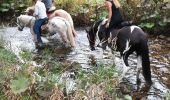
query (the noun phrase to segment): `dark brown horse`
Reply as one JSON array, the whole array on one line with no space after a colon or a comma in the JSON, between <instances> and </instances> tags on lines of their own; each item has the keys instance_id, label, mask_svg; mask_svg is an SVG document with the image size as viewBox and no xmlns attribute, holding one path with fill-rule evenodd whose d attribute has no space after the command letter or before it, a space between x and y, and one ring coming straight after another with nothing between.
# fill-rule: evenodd
<instances>
[{"instance_id":1,"label":"dark brown horse","mask_svg":"<svg viewBox=\"0 0 170 100\"><path fill-rule=\"evenodd\" d=\"M109 36L107 33L106 35L106 30L105 26L107 19L104 20L101 20L94 23L95 24L91 26L89 30L85 30L87 31L87 35L89 42L91 50L95 50L95 44L96 38L98 38L100 42L98 45L100 47L104 49L105 49L107 45L113 51L119 51L123 61L125 70L123 71L123 75L128 71L127 66L129 66L128 62L128 58L131 53L136 52L138 60L137 61L138 64L137 65L138 68L142 67L143 75L147 83L150 85L152 84L150 66L149 52L148 45L148 37L146 33L139 27L134 25L129 26L125 26L119 29L114 29L110 31Z\"/></svg>"}]
</instances>

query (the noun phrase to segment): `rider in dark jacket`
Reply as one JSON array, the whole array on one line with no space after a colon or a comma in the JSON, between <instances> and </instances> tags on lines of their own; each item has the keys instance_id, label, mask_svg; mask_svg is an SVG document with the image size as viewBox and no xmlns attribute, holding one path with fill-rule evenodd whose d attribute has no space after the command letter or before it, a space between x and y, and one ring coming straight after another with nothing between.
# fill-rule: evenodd
<instances>
[{"instance_id":1,"label":"rider in dark jacket","mask_svg":"<svg viewBox=\"0 0 170 100\"><path fill-rule=\"evenodd\" d=\"M118 27L121 23L122 21L123 23L123 19L119 9L120 7L120 2L119 4L118 0L105 0L105 3L108 10L108 20L106 26L106 27L110 29L110 28L114 28Z\"/></svg>"},{"instance_id":2,"label":"rider in dark jacket","mask_svg":"<svg viewBox=\"0 0 170 100\"><path fill-rule=\"evenodd\" d=\"M105 0L105 4L107 8L108 12L108 20L106 24L106 28L107 28L106 34L109 35L110 31L114 29L115 28L120 28L124 26L127 26L132 25L132 21L124 21L124 20L121 14L120 9L120 4L118 0Z\"/></svg>"},{"instance_id":3,"label":"rider in dark jacket","mask_svg":"<svg viewBox=\"0 0 170 100\"><path fill-rule=\"evenodd\" d=\"M105 0L105 4L107 8L108 12L108 20L106 24L106 29L107 27L106 32L106 36L109 37L109 35L110 31L111 31L115 28L120 28L121 23L124 21L120 12L119 7L120 9L120 4L118 0Z\"/></svg>"}]
</instances>

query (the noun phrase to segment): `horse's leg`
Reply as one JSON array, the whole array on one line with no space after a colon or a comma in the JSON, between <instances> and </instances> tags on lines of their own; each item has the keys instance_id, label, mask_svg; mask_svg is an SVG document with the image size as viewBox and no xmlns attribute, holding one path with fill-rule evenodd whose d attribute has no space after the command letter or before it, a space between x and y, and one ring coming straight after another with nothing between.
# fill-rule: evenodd
<instances>
[{"instance_id":1,"label":"horse's leg","mask_svg":"<svg viewBox=\"0 0 170 100\"><path fill-rule=\"evenodd\" d=\"M124 53L123 61L124 60L126 66L129 66L128 61L128 59L129 55L133 53L134 51L135 50L131 47L129 50Z\"/></svg>"},{"instance_id":2,"label":"horse's leg","mask_svg":"<svg viewBox=\"0 0 170 100\"><path fill-rule=\"evenodd\" d=\"M140 81L139 77L141 70L142 66L142 62L141 53L140 55L138 51L137 53L137 69L136 67L137 77L136 75L137 85L141 84L140 83Z\"/></svg>"},{"instance_id":3,"label":"horse's leg","mask_svg":"<svg viewBox=\"0 0 170 100\"><path fill-rule=\"evenodd\" d=\"M67 34L68 34L69 39L71 43L71 45L74 49L76 47L75 38L72 32L71 27L69 27L68 30Z\"/></svg>"},{"instance_id":4,"label":"horse's leg","mask_svg":"<svg viewBox=\"0 0 170 100\"><path fill-rule=\"evenodd\" d=\"M141 54L141 61L142 65L143 75L145 79L145 80L149 86L150 85L152 84L151 76L150 63L149 55L149 51L147 43L147 41L143 41L143 43L141 43L139 51L136 51Z\"/></svg>"},{"instance_id":5,"label":"horse's leg","mask_svg":"<svg viewBox=\"0 0 170 100\"><path fill-rule=\"evenodd\" d=\"M68 20L71 26L72 33L75 38L77 36L77 32L75 30L74 26L73 21L70 15L69 16Z\"/></svg>"},{"instance_id":6,"label":"horse's leg","mask_svg":"<svg viewBox=\"0 0 170 100\"><path fill-rule=\"evenodd\" d=\"M65 22L67 26L67 31L66 35L67 33L67 38L68 38L72 47L75 48L76 46L75 39L73 35L71 26L69 22L67 21L65 21Z\"/></svg>"},{"instance_id":7,"label":"horse's leg","mask_svg":"<svg viewBox=\"0 0 170 100\"><path fill-rule=\"evenodd\" d=\"M129 66L128 68L128 59L129 55L133 52L133 50L130 44L130 41L128 40L125 41L123 42L124 41L120 42L119 40L119 44L116 45L120 45L118 47L120 51L121 58L123 63L123 70L121 78L123 78L130 68Z\"/></svg>"},{"instance_id":8,"label":"horse's leg","mask_svg":"<svg viewBox=\"0 0 170 100\"><path fill-rule=\"evenodd\" d=\"M121 56L122 54L121 58L123 65L123 71L121 77L122 78L123 78L130 68L131 67L127 66L125 62L127 62L125 60L126 56L125 52L124 55L122 52Z\"/></svg>"},{"instance_id":9,"label":"horse's leg","mask_svg":"<svg viewBox=\"0 0 170 100\"><path fill-rule=\"evenodd\" d=\"M66 33L67 35L66 31L61 31L63 32L59 31L58 32L63 42L68 44L69 42L69 40L67 38Z\"/></svg>"}]
</instances>

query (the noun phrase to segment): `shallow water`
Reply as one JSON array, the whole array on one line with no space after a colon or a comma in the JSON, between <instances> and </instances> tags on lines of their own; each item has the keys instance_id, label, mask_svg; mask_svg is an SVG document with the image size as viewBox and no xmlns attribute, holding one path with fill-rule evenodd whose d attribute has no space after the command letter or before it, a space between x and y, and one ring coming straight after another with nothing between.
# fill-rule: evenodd
<instances>
[{"instance_id":1,"label":"shallow water","mask_svg":"<svg viewBox=\"0 0 170 100\"><path fill-rule=\"evenodd\" d=\"M158 37L153 37L151 36L149 40L150 56L151 63L152 77L153 85L150 87L145 86L145 82L143 77L141 73L139 77L141 82L140 85L137 85L136 80L136 76L137 72L135 71L137 59L135 54L130 56L129 59L129 63L131 68L132 68L126 75L123 82L119 85L120 90L118 92L122 94L127 94L131 95L133 99L154 100L164 100L168 92L170 92L170 43L169 39L164 38L162 39ZM107 64L113 64L113 55L109 52L103 54L103 51L99 48L98 47L96 51L91 51L89 50L89 46L85 31L83 29L79 29L81 30L78 30L77 45L76 52L72 54L69 54L67 60L76 61L82 64L84 68L88 68L91 63L92 58L97 60L97 62L101 62ZM118 53L116 53L115 64L116 62L117 67L121 67L121 62L120 57Z\"/></svg>"},{"instance_id":2,"label":"shallow water","mask_svg":"<svg viewBox=\"0 0 170 100\"><path fill-rule=\"evenodd\" d=\"M141 84L139 85L136 84L136 74L137 72L135 70L136 66L136 62L137 62L135 54L130 56L129 59L129 63L131 68L132 68L126 75L123 82L120 85L118 90L118 94L127 94L131 95L134 99L161 100L165 99L166 96L169 91L170 93L170 38L164 37L160 37L150 36L149 40L150 54L151 65L152 75L153 85L150 87L145 86L145 82L143 77L140 73ZM84 70L85 69L90 69L94 62L95 63L114 64L113 57L113 56L109 50L109 49L105 52L99 48L98 48L94 51L89 50L89 45L87 37L84 28L80 28L76 30L78 34L76 40L77 45L76 49L71 52L69 52L65 49L57 49L55 50L56 54L56 59L60 57L62 59L66 60L70 62L76 62L80 63ZM19 32L15 27L13 28L8 28L2 29L0 30L0 34L6 42L5 43L7 44L7 48L12 49L12 51L16 52L20 50L34 51L35 47L30 33L28 28L24 29L24 32ZM120 57L118 53L116 53L115 63L121 70L121 62Z\"/></svg>"}]
</instances>

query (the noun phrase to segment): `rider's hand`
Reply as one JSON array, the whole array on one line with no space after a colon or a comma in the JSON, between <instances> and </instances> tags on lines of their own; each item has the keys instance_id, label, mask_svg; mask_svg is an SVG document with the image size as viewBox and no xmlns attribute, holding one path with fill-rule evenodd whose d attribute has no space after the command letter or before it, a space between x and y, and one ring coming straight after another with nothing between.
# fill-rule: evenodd
<instances>
[{"instance_id":1,"label":"rider's hand","mask_svg":"<svg viewBox=\"0 0 170 100\"><path fill-rule=\"evenodd\" d=\"M105 26L107 29L109 26L109 22L107 22Z\"/></svg>"}]
</instances>

